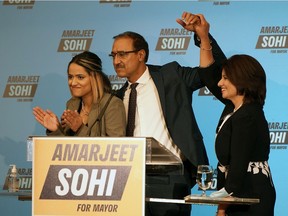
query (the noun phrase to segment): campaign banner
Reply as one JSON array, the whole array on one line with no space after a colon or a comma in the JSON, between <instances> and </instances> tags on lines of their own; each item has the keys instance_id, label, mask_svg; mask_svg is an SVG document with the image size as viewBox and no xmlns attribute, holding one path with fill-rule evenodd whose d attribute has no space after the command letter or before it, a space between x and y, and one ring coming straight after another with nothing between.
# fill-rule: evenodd
<instances>
[{"instance_id":1,"label":"campaign banner","mask_svg":"<svg viewBox=\"0 0 288 216\"><path fill-rule=\"evenodd\" d=\"M146 138L87 138L79 137L75 138L59 137L33 137L33 161L32 212L32 216L55 215L67 216L72 215L95 215L99 214L108 216L113 215L144 215L145 207L145 172Z\"/></svg>"}]
</instances>

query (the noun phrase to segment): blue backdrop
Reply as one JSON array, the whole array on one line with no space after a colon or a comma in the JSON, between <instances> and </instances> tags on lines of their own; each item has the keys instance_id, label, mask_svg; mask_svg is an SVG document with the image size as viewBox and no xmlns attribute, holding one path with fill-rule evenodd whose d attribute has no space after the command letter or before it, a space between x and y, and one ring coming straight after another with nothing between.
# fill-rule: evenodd
<instances>
[{"instance_id":1,"label":"blue backdrop","mask_svg":"<svg viewBox=\"0 0 288 216\"><path fill-rule=\"evenodd\" d=\"M6 0L0 2L0 91L2 95L0 102L1 119L0 144L0 184L2 188L10 163L22 168L32 168L32 163L26 159L26 140L29 135L44 135L45 131L34 119L31 108L38 105L45 109L49 108L60 115L65 107L66 100L70 97L67 83L66 68L72 56L84 49L88 49L98 54L103 61L104 70L109 76L114 88L119 88L124 81L116 78L111 59L107 56L111 50L114 35L127 30L135 31L143 35L147 40L150 46L150 57L148 63L153 64L162 64L175 60L186 66L197 66L199 62L199 50L194 46L192 35L174 33L181 29L175 20L180 17L183 11L187 11L204 14L211 26L209 31L215 37L225 53L228 57L234 54L243 53L251 55L258 59L266 70L268 91L265 107L265 113L270 126L271 144L270 164L277 192L277 197L275 211L276 216L286 216L287 196L287 184L288 174L281 170L287 162L288 126L287 116L288 94L288 63L287 59L288 39L288 18L287 14L288 2L284 1L139 1L108 0L92 1L62 1ZM214 151L215 126L223 107L205 88L194 93L193 104L199 125L204 137L211 165L215 166L217 162ZM0 197L1 214L10 216L31 215L31 201L22 202L12 197ZM207 206L193 205L193 215L213 215L215 211L215 206ZM164 37L167 43L156 44ZM196 187L191 193L199 193Z\"/></svg>"}]
</instances>

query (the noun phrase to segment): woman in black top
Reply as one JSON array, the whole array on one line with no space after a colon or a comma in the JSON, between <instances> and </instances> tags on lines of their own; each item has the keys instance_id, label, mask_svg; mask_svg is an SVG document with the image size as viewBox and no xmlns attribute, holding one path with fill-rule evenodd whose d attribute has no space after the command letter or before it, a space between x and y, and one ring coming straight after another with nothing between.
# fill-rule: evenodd
<instances>
[{"instance_id":1,"label":"woman in black top","mask_svg":"<svg viewBox=\"0 0 288 216\"><path fill-rule=\"evenodd\" d=\"M248 55L235 55L226 60L222 65L215 65L207 53L201 55L202 63L210 66L204 68L200 60L200 66L205 74L202 79L210 90L225 106L218 124L216 134L215 149L218 160L217 191L211 194L211 196L220 197L231 195L236 197L247 198L256 198L260 199L260 203L251 205L219 205L216 216L221 216L225 215L232 216L273 216L276 194L272 179L271 172L268 163L270 148L269 128L263 110L266 94L266 77L264 69L256 59Z\"/></svg>"}]
</instances>

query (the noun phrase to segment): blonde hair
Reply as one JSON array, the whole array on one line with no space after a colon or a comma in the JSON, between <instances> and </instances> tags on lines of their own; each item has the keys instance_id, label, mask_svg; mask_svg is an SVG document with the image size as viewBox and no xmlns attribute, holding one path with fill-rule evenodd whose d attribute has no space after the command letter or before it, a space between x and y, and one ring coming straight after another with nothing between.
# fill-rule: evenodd
<instances>
[{"instance_id":1,"label":"blonde hair","mask_svg":"<svg viewBox=\"0 0 288 216\"><path fill-rule=\"evenodd\" d=\"M93 99L93 103L95 103L100 100L103 96L104 93L103 80L100 75L99 73L90 73L89 76L90 76L90 80L92 89Z\"/></svg>"}]
</instances>

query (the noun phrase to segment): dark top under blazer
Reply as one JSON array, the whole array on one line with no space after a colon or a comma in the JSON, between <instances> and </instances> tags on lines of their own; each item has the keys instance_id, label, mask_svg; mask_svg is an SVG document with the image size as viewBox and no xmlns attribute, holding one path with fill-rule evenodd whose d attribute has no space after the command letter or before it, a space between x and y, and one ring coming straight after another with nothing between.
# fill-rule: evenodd
<instances>
[{"instance_id":1,"label":"dark top under blazer","mask_svg":"<svg viewBox=\"0 0 288 216\"><path fill-rule=\"evenodd\" d=\"M158 91L162 109L166 124L173 141L179 148L183 154L195 167L199 164L208 164L208 159L202 136L197 124L192 107L192 95L194 91L204 87L204 86L199 77L199 67L192 68L190 67L182 67L176 62L172 62L162 66L148 65L149 71ZM216 62L222 62L222 60L226 58L224 54L213 37L209 35L211 42L214 58ZM128 83L125 84L117 93L119 97L123 99ZM194 38L196 46L199 46L200 44L195 35Z\"/></svg>"}]
</instances>

